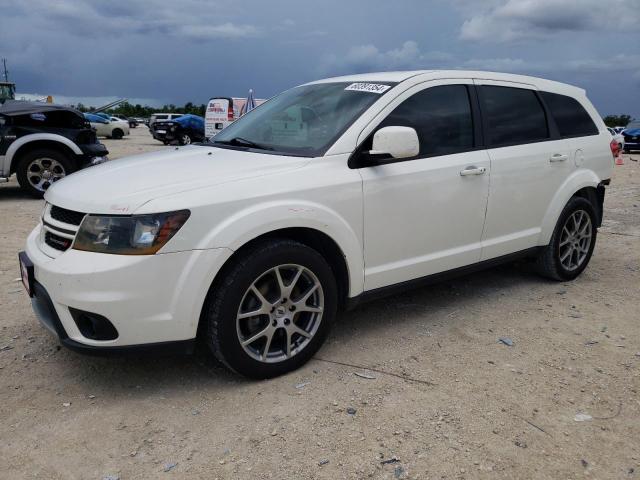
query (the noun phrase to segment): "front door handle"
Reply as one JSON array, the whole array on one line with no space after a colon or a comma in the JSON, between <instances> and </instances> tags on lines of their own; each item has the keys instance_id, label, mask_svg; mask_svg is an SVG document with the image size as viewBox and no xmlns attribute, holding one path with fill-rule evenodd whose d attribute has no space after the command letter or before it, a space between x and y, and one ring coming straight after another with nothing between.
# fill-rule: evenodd
<instances>
[{"instance_id":1,"label":"front door handle","mask_svg":"<svg viewBox=\"0 0 640 480\"><path fill-rule=\"evenodd\" d=\"M568 155L564 154L554 154L554 155L550 157L549 161L553 163L558 162L562 162L567 160L568 159Z\"/></svg>"},{"instance_id":2,"label":"front door handle","mask_svg":"<svg viewBox=\"0 0 640 480\"><path fill-rule=\"evenodd\" d=\"M484 174L486 172L486 168L484 167L469 166L459 172L461 176L480 175Z\"/></svg>"}]
</instances>

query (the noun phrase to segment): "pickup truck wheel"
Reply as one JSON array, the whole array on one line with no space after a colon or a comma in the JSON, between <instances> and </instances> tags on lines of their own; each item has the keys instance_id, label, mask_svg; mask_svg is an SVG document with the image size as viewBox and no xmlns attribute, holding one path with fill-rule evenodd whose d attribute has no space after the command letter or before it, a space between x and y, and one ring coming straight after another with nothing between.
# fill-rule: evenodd
<instances>
[{"instance_id":1,"label":"pickup truck wheel","mask_svg":"<svg viewBox=\"0 0 640 480\"><path fill-rule=\"evenodd\" d=\"M551 279L563 281L575 279L585 269L589 262L595 246L597 233L597 215L591 202L581 197L572 197L563 210L560 216L550 242L539 255L537 265L540 274Z\"/></svg>"},{"instance_id":2,"label":"pickup truck wheel","mask_svg":"<svg viewBox=\"0 0 640 480\"><path fill-rule=\"evenodd\" d=\"M75 170L71 160L58 151L45 149L30 151L20 159L16 170L17 178L21 188L25 190L33 196L40 199L52 184L71 173Z\"/></svg>"},{"instance_id":3,"label":"pickup truck wheel","mask_svg":"<svg viewBox=\"0 0 640 480\"><path fill-rule=\"evenodd\" d=\"M112 139L122 139L124 135L124 133L121 129L117 128L112 131Z\"/></svg>"},{"instance_id":4,"label":"pickup truck wheel","mask_svg":"<svg viewBox=\"0 0 640 480\"><path fill-rule=\"evenodd\" d=\"M312 248L292 240L283 239L260 242L222 271L224 276L213 285L203 309L203 319L206 323L206 340L215 356L230 369L245 376L255 378L268 378L277 376L298 368L310 359L324 342L337 311L337 287L331 268L323 257Z\"/></svg>"}]
</instances>

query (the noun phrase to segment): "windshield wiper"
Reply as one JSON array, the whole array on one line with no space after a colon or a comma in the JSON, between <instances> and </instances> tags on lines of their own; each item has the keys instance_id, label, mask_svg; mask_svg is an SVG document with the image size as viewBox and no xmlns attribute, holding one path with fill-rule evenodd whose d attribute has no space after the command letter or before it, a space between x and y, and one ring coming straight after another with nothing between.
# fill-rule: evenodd
<instances>
[{"instance_id":1,"label":"windshield wiper","mask_svg":"<svg viewBox=\"0 0 640 480\"><path fill-rule=\"evenodd\" d=\"M249 140L245 139L241 137L235 137L230 140L214 140L213 144L221 144L238 146L251 148L263 150L275 150L271 147L265 146Z\"/></svg>"}]
</instances>

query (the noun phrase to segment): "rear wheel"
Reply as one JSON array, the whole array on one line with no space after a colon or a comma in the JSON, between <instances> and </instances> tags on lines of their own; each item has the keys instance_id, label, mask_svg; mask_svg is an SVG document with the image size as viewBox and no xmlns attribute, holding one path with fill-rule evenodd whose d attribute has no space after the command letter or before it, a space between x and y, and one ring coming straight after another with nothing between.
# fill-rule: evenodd
<instances>
[{"instance_id":1,"label":"rear wheel","mask_svg":"<svg viewBox=\"0 0 640 480\"><path fill-rule=\"evenodd\" d=\"M29 152L22 157L19 161L16 170L17 178L20 186L34 197L41 198L49 187L54 183L74 171L73 162L63 154L55 150L42 149Z\"/></svg>"},{"instance_id":2,"label":"rear wheel","mask_svg":"<svg viewBox=\"0 0 640 480\"><path fill-rule=\"evenodd\" d=\"M232 370L246 376L256 378L269 378L283 374L299 367L309 360L325 340L337 310L337 287L331 268L317 251L298 242L283 239L262 242L254 246L222 273L223 277L212 288L203 311L203 319L206 323L207 342L217 358Z\"/></svg>"},{"instance_id":3,"label":"rear wheel","mask_svg":"<svg viewBox=\"0 0 640 480\"><path fill-rule=\"evenodd\" d=\"M115 139L122 139L124 135L124 133L121 129L117 128L112 131L112 138Z\"/></svg>"},{"instance_id":4,"label":"rear wheel","mask_svg":"<svg viewBox=\"0 0 640 480\"><path fill-rule=\"evenodd\" d=\"M538 270L543 276L562 281L575 279L588 265L594 249L597 235L597 215L591 202L581 197L572 197L563 210L560 216L550 242L538 256Z\"/></svg>"}]
</instances>

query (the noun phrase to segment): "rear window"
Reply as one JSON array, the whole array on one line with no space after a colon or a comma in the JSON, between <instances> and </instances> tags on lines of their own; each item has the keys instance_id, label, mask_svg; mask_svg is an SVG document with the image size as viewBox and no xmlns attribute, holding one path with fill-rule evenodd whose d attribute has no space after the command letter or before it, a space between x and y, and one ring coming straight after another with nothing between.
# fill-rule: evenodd
<instances>
[{"instance_id":1,"label":"rear window","mask_svg":"<svg viewBox=\"0 0 640 480\"><path fill-rule=\"evenodd\" d=\"M153 117L157 120L161 120L166 119L169 117L166 115L157 115Z\"/></svg>"},{"instance_id":2,"label":"rear window","mask_svg":"<svg viewBox=\"0 0 640 480\"><path fill-rule=\"evenodd\" d=\"M491 147L530 143L550 138L544 109L533 90L509 87L495 86L482 86L483 110L487 119L488 127L488 137Z\"/></svg>"},{"instance_id":3,"label":"rear window","mask_svg":"<svg viewBox=\"0 0 640 480\"><path fill-rule=\"evenodd\" d=\"M597 127L590 116L580 103L575 99L568 96L546 92L540 92L543 99L550 111L558 128L561 137L573 137L580 136L597 135L598 131Z\"/></svg>"}]
</instances>

